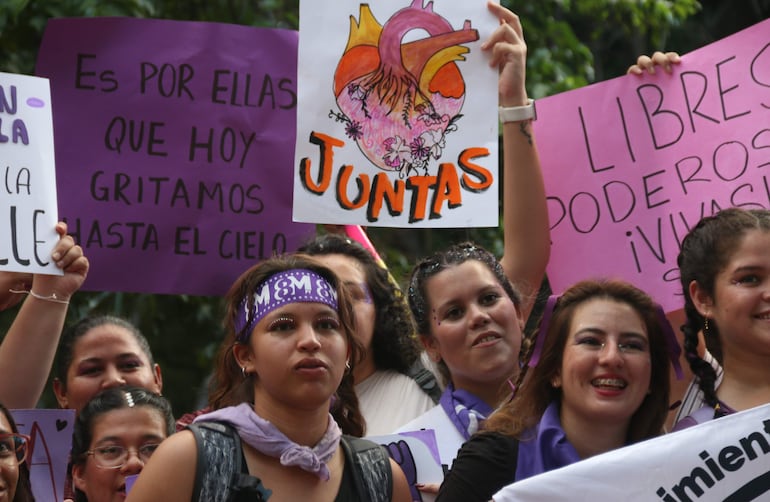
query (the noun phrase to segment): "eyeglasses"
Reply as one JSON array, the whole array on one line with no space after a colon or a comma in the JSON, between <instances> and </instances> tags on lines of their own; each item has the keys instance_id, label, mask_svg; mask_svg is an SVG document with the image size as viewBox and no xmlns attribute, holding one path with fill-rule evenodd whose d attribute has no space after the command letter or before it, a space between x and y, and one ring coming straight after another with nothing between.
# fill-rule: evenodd
<instances>
[{"instance_id":1,"label":"eyeglasses","mask_svg":"<svg viewBox=\"0 0 770 502\"><path fill-rule=\"evenodd\" d=\"M26 435L15 433L5 433L0 435L0 461L5 462L12 460L14 460L19 463L23 463L26 460L29 449L29 445L30 437Z\"/></svg>"},{"instance_id":2,"label":"eyeglasses","mask_svg":"<svg viewBox=\"0 0 770 502\"><path fill-rule=\"evenodd\" d=\"M144 463L146 463L158 447L160 443L144 444L137 449L124 447L116 445L103 446L85 452L86 455L92 455L97 466L102 468L111 469L117 469L123 467L128 461L130 451L135 451L139 459Z\"/></svg>"}]
</instances>

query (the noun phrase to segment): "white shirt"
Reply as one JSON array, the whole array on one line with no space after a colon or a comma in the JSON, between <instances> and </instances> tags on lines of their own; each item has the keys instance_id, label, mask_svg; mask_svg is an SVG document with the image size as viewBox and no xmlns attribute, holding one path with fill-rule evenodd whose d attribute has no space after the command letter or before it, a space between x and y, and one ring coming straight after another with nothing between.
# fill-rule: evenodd
<instances>
[{"instance_id":1,"label":"white shirt","mask_svg":"<svg viewBox=\"0 0 770 502\"><path fill-rule=\"evenodd\" d=\"M393 433L397 428L421 415L434 406L432 399L419 386L412 378L393 370L378 370L354 387L359 401L359 407L366 422L366 435L381 435Z\"/></svg>"}]
</instances>

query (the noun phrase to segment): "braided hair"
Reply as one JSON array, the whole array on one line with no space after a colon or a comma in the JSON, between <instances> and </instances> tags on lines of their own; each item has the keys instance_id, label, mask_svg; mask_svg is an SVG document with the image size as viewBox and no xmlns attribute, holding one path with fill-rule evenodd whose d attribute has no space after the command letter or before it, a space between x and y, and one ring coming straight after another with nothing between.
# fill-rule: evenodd
<instances>
[{"instance_id":1,"label":"braided hair","mask_svg":"<svg viewBox=\"0 0 770 502\"><path fill-rule=\"evenodd\" d=\"M716 277L725 268L746 234L752 230L770 231L770 211L763 209L748 209L730 208L721 211L712 216L702 218L698 223L684 238L677 260L680 272L680 280L685 301L686 320L682 328L684 335L684 352L693 373L696 377L705 403L716 410L715 417L720 415L715 385L717 376L715 369L698 355L698 332L702 329L710 352L721 362L722 358L722 347L719 328L715 322L709 322L697 309L689 293L690 284L694 281L702 291L710 297L714 298Z\"/></svg>"}]
</instances>

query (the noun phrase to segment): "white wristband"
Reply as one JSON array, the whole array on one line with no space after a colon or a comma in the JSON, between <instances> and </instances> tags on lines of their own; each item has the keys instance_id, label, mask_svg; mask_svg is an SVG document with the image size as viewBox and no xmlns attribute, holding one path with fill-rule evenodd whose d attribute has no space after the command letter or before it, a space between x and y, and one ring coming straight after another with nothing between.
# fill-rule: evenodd
<instances>
[{"instance_id":1,"label":"white wristband","mask_svg":"<svg viewBox=\"0 0 770 502\"><path fill-rule=\"evenodd\" d=\"M534 102L535 101L529 98L527 104L523 106L505 107L499 107L499 119L501 123L517 122L536 119L536 112Z\"/></svg>"}]
</instances>

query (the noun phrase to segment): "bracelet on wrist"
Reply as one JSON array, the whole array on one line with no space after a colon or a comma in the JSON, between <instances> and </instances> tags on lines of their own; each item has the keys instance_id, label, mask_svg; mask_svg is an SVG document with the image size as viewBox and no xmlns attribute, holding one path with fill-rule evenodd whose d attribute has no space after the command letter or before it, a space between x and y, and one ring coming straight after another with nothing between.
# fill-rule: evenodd
<instances>
[{"instance_id":1,"label":"bracelet on wrist","mask_svg":"<svg viewBox=\"0 0 770 502\"><path fill-rule=\"evenodd\" d=\"M39 300L68 305L70 300L66 299L59 298L55 292L48 296L41 295L31 290L30 291L22 290L17 290L9 289L9 292L16 294L27 294Z\"/></svg>"},{"instance_id":2,"label":"bracelet on wrist","mask_svg":"<svg viewBox=\"0 0 770 502\"><path fill-rule=\"evenodd\" d=\"M534 100L528 99L527 104L522 106L506 107L500 106L498 110L500 122L504 123L513 122L518 122L530 120L536 120L536 112Z\"/></svg>"}]
</instances>

